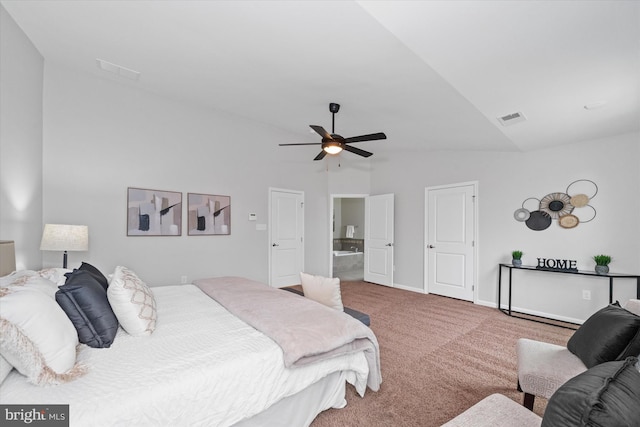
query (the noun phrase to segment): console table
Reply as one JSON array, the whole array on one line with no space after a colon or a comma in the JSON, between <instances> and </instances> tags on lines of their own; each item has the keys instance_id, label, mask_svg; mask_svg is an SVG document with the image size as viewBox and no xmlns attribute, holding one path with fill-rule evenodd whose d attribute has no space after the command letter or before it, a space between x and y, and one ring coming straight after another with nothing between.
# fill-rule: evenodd
<instances>
[{"instance_id":1,"label":"console table","mask_svg":"<svg viewBox=\"0 0 640 427\"><path fill-rule=\"evenodd\" d=\"M608 279L609 285L609 303L613 303L613 285L614 279L636 279L636 298L640 299L640 275L622 274L611 273L605 274L599 274L594 271L570 271L546 269L540 269L533 266L524 266L516 267L510 264L499 263L498 288L498 306L499 310L512 317L512 275L513 269L531 271L550 273L567 274L590 276L600 277L598 278ZM509 272L508 279L508 309L504 310L501 306L501 294L502 274L503 268L507 268ZM543 321L538 321L542 323L550 323Z\"/></svg>"}]
</instances>

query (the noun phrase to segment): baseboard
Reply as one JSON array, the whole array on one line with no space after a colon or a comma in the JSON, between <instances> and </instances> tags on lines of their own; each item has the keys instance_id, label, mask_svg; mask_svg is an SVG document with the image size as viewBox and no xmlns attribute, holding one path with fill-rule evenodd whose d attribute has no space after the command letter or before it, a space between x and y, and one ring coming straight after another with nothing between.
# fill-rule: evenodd
<instances>
[{"instance_id":1,"label":"baseboard","mask_svg":"<svg viewBox=\"0 0 640 427\"><path fill-rule=\"evenodd\" d=\"M414 292L424 294L426 294L423 289L419 288L412 287L403 285L396 283L394 283L393 287L399 289Z\"/></svg>"},{"instance_id":2,"label":"baseboard","mask_svg":"<svg viewBox=\"0 0 640 427\"><path fill-rule=\"evenodd\" d=\"M569 323L580 324L584 323L585 319L580 319L549 313L518 307L512 306L511 308L512 312L515 312L551 319ZM508 305L501 305L502 309L508 310Z\"/></svg>"},{"instance_id":3,"label":"baseboard","mask_svg":"<svg viewBox=\"0 0 640 427\"><path fill-rule=\"evenodd\" d=\"M482 300L478 300L474 302L475 304L492 308L496 308L497 310L497 303L495 302Z\"/></svg>"}]
</instances>

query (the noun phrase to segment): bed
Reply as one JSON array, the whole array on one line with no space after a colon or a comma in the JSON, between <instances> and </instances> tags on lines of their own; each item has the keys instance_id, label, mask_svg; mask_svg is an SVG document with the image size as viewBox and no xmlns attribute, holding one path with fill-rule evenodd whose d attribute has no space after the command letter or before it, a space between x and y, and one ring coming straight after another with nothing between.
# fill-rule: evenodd
<instances>
[{"instance_id":1,"label":"bed","mask_svg":"<svg viewBox=\"0 0 640 427\"><path fill-rule=\"evenodd\" d=\"M78 347L76 364L87 369L82 376L58 385L40 386L31 383L14 368L0 385L0 404L69 404L70 426L116 425L219 426L307 426L322 410L345 407L345 382L351 383L362 397L366 388L377 391L381 382L378 344L369 328L347 315L303 298L243 278L215 278L193 285L151 287L157 316L154 333L144 336L134 336L119 327L109 348ZM320 334L325 334L333 321L355 338L327 345L326 352L317 352L315 346L324 340ZM285 322L272 338L260 331L283 320L278 314L271 315L279 309L290 321L299 316L295 326ZM242 320L242 311L252 304L270 319L262 329L260 316ZM327 319L324 329L309 330L312 319ZM290 338L294 348L283 349L277 341Z\"/></svg>"}]
</instances>

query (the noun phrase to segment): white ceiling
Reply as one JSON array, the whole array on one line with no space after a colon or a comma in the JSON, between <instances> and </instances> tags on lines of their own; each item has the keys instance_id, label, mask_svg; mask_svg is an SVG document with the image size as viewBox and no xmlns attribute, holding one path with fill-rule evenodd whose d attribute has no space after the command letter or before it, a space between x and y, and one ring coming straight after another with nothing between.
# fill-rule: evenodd
<instances>
[{"instance_id":1,"label":"white ceiling","mask_svg":"<svg viewBox=\"0 0 640 427\"><path fill-rule=\"evenodd\" d=\"M346 137L384 131L389 140L368 142L358 146L376 153L391 150L529 150L640 131L640 1L167 1L2 1L3 5L48 62L74 68L160 94L247 117L290 132L292 142L318 142L318 136L309 132L309 123L331 128L330 101L343 105L336 118L336 132ZM141 72L139 81L130 81L97 68L96 57ZM521 111L528 120L505 128L495 117ZM607 101L601 109L586 110L585 104ZM297 147L306 154L314 156L318 147Z\"/></svg>"}]
</instances>

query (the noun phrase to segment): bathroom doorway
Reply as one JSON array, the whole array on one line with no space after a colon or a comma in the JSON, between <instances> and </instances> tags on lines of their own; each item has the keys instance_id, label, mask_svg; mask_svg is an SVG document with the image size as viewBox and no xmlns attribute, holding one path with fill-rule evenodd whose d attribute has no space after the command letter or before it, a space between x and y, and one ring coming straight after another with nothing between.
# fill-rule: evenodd
<instances>
[{"instance_id":1,"label":"bathroom doorway","mask_svg":"<svg viewBox=\"0 0 640 427\"><path fill-rule=\"evenodd\" d=\"M364 247L365 215L365 199L367 195L357 194L359 195L331 195L331 202L331 244L330 269L332 277L337 277L342 280L359 281L364 280Z\"/></svg>"}]
</instances>

